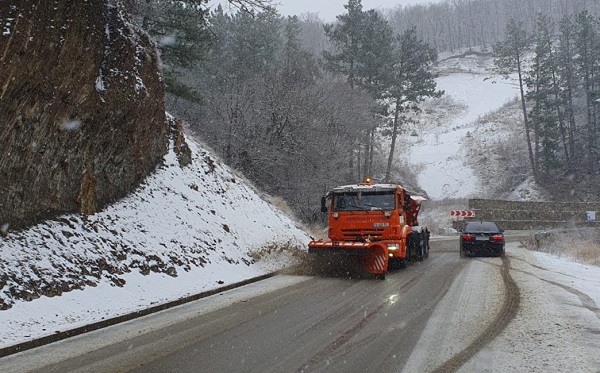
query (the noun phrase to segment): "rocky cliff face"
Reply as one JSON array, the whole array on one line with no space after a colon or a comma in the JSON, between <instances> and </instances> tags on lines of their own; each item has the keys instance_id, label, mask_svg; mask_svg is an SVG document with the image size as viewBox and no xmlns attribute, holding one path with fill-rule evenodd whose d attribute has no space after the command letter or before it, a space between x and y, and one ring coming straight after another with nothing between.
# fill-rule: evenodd
<instances>
[{"instance_id":1,"label":"rocky cliff face","mask_svg":"<svg viewBox=\"0 0 600 373\"><path fill-rule=\"evenodd\" d=\"M131 24L117 2L101 0L59 1L2 0L0 4L0 231L22 228L57 214L71 212L91 213L124 196L138 185L147 174L153 170L167 150L167 140L163 85L161 79L157 54L148 37Z\"/></svg>"}]
</instances>

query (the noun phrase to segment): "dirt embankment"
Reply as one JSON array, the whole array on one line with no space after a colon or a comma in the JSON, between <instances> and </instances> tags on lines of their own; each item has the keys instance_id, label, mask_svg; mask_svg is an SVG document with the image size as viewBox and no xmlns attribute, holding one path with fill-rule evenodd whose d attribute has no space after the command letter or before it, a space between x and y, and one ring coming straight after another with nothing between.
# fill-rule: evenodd
<instances>
[{"instance_id":1,"label":"dirt embankment","mask_svg":"<svg viewBox=\"0 0 600 373\"><path fill-rule=\"evenodd\" d=\"M157 53L151 41L130 22L118 3L104 0L76 1L32 1L6 0L0 3L0 132L0 233L25 227L58 214L70 212L91 213L127 194L158 164L166 152L167 130L164 106L164 92Z\"/></svg>"}]
</instances>

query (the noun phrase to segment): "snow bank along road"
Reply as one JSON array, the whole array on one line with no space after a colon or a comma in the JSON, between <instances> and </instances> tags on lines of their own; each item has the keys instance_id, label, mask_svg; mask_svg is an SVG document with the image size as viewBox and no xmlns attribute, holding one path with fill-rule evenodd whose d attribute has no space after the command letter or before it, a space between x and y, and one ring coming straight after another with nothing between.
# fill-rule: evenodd
<instances>
[{"instance_id":1,"label":"snow bank along road","mask_svg":"<svg viewBox=\"0 0 600 373\"><path fill-rule=\"evenodd\" d=\"M391 273L385 281L301 275L279 276L142 318L0 359L0 370L14 372L34 371L45 372L167 372L365 372L454 372L548 372L555 371L598 372L600 365L600 312L594 300L570 286L569 279L546 270L535 261L535 256L515 242L507 245L507 258L459 259L455 239L432 242L432 253L428 260Z\"/></svg>"}]
</instances>

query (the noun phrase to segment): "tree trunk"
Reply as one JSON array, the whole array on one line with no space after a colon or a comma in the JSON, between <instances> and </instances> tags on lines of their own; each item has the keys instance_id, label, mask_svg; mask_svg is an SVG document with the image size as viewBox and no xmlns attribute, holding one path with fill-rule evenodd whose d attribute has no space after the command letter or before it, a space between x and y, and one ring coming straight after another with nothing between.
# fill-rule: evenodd
<instances>
[{"instance_id":1,"label":"tree trunk","mask_svg":"<svg viewBox=\"0 0 600 373\"><path fill-rule=\"evenodd\" d=\"M376 129L372 128L367 129L366 138L364 159L363 172L363 179L368 176L372 176L372 167L374 147L374 133Z\"/></svg>"},{"instance_id":2,"label":"tree trunk","mask_svg":"<svg viewBox=\"0 0 600 373\"><path fill-rule=\"evenodd\" d=\"M375 128L371 128L370 139L369 138L370 147L369 160L368 169L369 175L372 175L373 165L374 146L375 138Z\"/></svg>"},{"instance_id":3,"label":"tree trunk","mask_svg":"<svg viewBox=\"0 0 600 373\"><path fill-rule=\"evenodd\" d=\"M352 183L356 182L355 181L354 174L354 151L355 150L351 149L349 151L349 162L348 177L348 181Z\"/></svg>"},{"instance_id":4,"label":"tree trunk","mask_svg":"<svg viewBox=\"0 0 600 373\"><path fill-rule=\"evenodd\" d=\"M557 76L555 71L553 71L553 90L555 105L554 109L556 110L558 120L561 139L563 146L563 151L565 155L565 160L568 168L570 169L572 165L571 156L568 145L567 134L565 122L565 115L564 110L561 109L560 100L561 99L559 85Z\"/></svg>"},{"instance_id":5,"label":"tree trunk","mask_svg":"<svg viewBox=\"0 0 600 373\"><path fill-rule=\"evenodd\" d=\"M521 62L520 59L517 63L517 70L518 74L522 108L524 119L524 123L527 142L529 156L535 183L538 183L538 178L537 165L535 164L535 160L531 142L530 127L527 114L526 104L525 97L523 80L522 75Z\"/></svg>"},{"instance_id":6,"label":"tree trunk","mask_svg":"<svg viewBox=\"0 0 600 373\"><path fill-rule=\"evenodd\" d=\"M398 123L400 107L400 102L399 98L396 98L396 102L394 118L393 127L392 138L386 171L386 175L384 181L385 182L390 182L391 170L394 154L396 141L397 137L398 127Z\"/></svg>"},{"instance_id":7,"label":"tree trunk","mask_svg":"<svg viewBox=\"0 0 600 373\"><path fill-rule=\"evenodd\" d=\"M357 176L358 182L362 182L364 179L362 167L361 161L362 163L362 151L361 146L363 145L359 143L357 147L358 154L357 157Z\"/></svg>"}]
</instances>

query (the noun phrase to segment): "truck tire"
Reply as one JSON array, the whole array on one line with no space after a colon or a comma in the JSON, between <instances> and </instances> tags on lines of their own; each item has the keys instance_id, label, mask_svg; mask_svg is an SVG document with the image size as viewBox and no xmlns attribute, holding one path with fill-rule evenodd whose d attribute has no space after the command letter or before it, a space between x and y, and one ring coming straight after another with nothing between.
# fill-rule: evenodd
<instances>
[{"instance_id":1,"label":"truck tire","mask_svg":"<svg viewBox=\"0 0 600 373\"><path fill-rule=\"evenodd\" d=\"M418 240L417 261L422 261L428 257L428 236L426 230L422 230L419 234Z\"/></svg>"},{"instance_id":2,"label":"truck tire","mask_svg":"<svg viewBox=\"0 0 600 373\"><path fill-rule=\"evenodd\" d=\"M426 242L426 247L425 258L426 260L429 256L430 248L430 243L429 238L430 240L430 234L427 228L425 228Z\"/></svg>"},{"instance_id":3,"label":"truck tire","mask_svg":"<svg viewBox=\"0 0 600 373\"><path fill-rule=\"evenodd\" d=\"M422 235L420 235L418 245L417 257L417 261L423 261L425 257L425 253L426 249L425 240L424 240Z\"/></svg>"}]
</instances>

